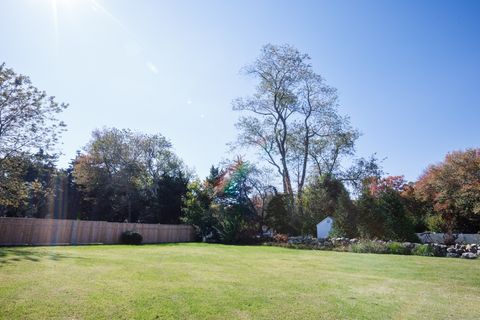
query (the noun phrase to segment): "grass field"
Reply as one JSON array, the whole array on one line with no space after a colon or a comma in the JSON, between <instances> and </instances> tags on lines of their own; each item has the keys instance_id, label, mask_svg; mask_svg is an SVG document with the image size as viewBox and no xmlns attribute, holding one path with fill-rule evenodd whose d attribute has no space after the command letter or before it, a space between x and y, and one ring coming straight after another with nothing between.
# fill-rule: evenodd
<instances>
[{"instance_id":1,"label":"grass field","mask_svg":"<svg viewBox=\"0 0 480 320\"><path fill-rule=\"evenodd\" d=\"M480 319L480 261L409 256L379 255L297 250L257 246L232 246L197 244L169 245L0 248L0 318L7 319L273 319Z\"/></svg>"}]
</instances>

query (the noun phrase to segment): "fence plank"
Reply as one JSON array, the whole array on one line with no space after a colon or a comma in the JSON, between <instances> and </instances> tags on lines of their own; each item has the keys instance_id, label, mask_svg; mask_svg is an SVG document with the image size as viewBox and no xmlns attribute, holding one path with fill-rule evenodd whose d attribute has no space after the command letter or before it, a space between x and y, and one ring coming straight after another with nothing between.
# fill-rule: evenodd
<instances>
[{"instance_id":1,"label":"fence plank","mask_svg":"<svg viewBox=\"0 0 480 320\"><path fill-rule=\"evenodd\" d=\"M129 230L133 230L138 232L142 235L144 243L183 242L190 242L194 240L194 231L192 227L188 225L172 225L150 224L125 223L98 221L65 220L55 219L17 218L7 217L0 217L0 246L17 245L44 245L85 244L99 243L110 244L120 243L120 236L123 231Z\"/></svg>"}]
</instances>

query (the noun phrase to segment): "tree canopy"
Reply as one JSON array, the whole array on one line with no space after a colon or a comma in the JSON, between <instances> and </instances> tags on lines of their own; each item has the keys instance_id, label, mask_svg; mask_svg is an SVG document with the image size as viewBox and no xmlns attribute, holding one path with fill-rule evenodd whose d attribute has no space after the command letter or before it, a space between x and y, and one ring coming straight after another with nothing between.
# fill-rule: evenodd
<instances>
[{"instance_id":1,"label":"tree canopy","mask_svg":"<svg viewBox=\"0 0 480 320\"><path fill-rule=\"evenodd\" d=\"M480 228L480 148L463 151L457 151L447 154L443 162L429 167L420 178L415 185L416 195L422 200L429 204L430 212L430 227L445 231L479 232Z\"/></svg>"},{"instance_id":2,"label":"tree canopy","mask_svg":"<svg viewBox=\"0 0 480 320\"><path fill-rule=\"evenodd\" d=\"M58 119L58 115L66 108L68 104L56 102L54 97L47 94L34 86L29 77L15 73L13 69L6 67L4 62L0 67L0 215L15 215L42 216L46 205L46 197L51 194L53 177L55 173L55 162L57 152L54 148L65 128L65 124Z\"/></svg>"},{"instance_id":3,"label":"tree canopy","mask_svg":"<svg viewBox=\"0 0 480 320\"><path fill-rule=\"evenodd\" d=\"M171 151L171 144L166 138L159 134L149 135L126 130L112 129L94 130L91 141L85 148L84 153L79 154L75 160L73 170L74 180L85 197L83 215L95 219L105 219L117 221L135 221L173 223L179 222L180 217L181 197L186 191L190 173L179 158Z\"/></svg>"},{"instance_id":4,"label":"tree canopy","mask_svg":"<svg viewBox=\"0 0 480 320\"><path fill-rule=\"evenodd\" d=\"M30 152L35 152L41 149L46 152L51 150L59 140L61 134L64 130L65 124L56 117L69 105L63 103L58 103L53 96L47 96L46 92L40 90L33 85L29 77L20 74L16 74L13 69L7 68L4 63L0 65L0 162L7 158L16 156Z\"/></svg>"},{"instance_id":5,"label":"tree canopy","mask_svg":"<svg viewBox=\"0 0 480 320\"><path fill-rule=\"evenodd\" d=\"M265 162L272 166L281 179L284 193L292 198L296 193L300 199L306 182L310 176L318 176L329 175L348 182L359 181L366 176L374 174L377 169L375 157L369 160L361 159L351 161L356 165L351 168L343 168L342 158L354 156L354 145L360 133L350 125L349 118L340 114L338 110L338 98L336 89L326 84L325 80L315 72L309 62L310 57L289 45L276 46L269 44L262 48L260 56L250 65L245 67L242 71L257 80L256 92L251 96L237 99L233 102L233 109L242 112L236 126L239 131L236 146L254 148Z\"/></svg>"}]
</instances>

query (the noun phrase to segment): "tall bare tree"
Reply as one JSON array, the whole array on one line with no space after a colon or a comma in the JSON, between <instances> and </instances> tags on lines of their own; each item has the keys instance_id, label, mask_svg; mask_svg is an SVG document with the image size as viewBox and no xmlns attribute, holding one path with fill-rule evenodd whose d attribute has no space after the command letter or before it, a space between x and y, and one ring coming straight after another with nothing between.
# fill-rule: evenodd
<instances>
[{"instance_id":1,"label":"tall bare tree","mask_svg":"<svg viewBox=\"0 0 480 320\"><path fill-rule=\"evenodd\" d=\"M354 151L354 144L359 135L351 126L348 118L340 115L338 111L338 98L336 89L327 85L322 77L314 72L309 62L310 58L289 45L276 46L269 44L262 48L261 53L254 63L244 68L244 72L258 80L256 92L250 97L236 99L233 103L233 109L243 113L236 125L239 133L236 146L257 148L260 156L273 167L282 179L283 192L291 197L300 199L308 176L312 173L320 175L330 175L339 173L341 169L341 159L346 155L352 155Z\"/></svg>"}]
</instances>

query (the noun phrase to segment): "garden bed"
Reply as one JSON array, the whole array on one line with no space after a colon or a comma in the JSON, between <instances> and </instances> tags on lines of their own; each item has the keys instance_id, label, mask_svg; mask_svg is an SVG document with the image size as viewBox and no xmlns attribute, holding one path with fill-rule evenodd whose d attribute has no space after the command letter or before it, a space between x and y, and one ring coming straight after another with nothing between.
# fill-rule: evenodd
<instances>
[{"instance_id":1,"label":"garden bed","mask_svg":"<svg viewBox=\"0 0 480 320\"><path fill-rule=\"evenodd\" d=\"M461 244L447 245L436 243L426 244L377 240L364 240L344 238L339 238L319 239L311 237L288 237L281 235L277 235L270 241L265 242L265 245L297 249L323 250L362 253L390 254L409 255L445 257L455 258L476 259L480 254L480 246L477 244Z\"/></svg>"}]
</instances>

